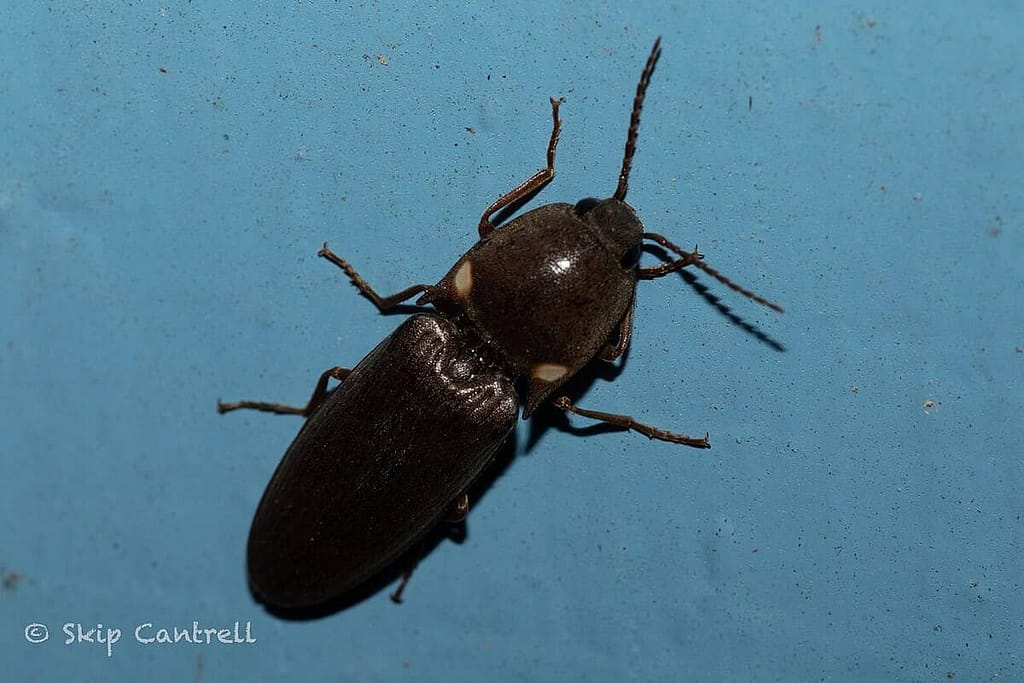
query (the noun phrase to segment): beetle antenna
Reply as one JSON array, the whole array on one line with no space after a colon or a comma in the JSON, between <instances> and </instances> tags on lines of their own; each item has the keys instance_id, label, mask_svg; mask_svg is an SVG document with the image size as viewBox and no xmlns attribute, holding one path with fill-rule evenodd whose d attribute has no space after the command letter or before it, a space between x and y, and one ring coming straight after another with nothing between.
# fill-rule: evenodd
<instances>
[{"instance_id":1,"label":"beetle antenna","mask_svg":"<svg viewBox=\"0 0 1024 683\"><path fill-rule=\"evenodd\" d=\"M617 188L612 198L620 201L624 200L628 190L628 178L630 173L632 161L635 151L641 112L646 90L660 53L660 35L656 40L646 63L639 82L634 100L625 148L625 152Z\"/></svg>"},{"instance_id":2,"label":"beetle antenna","mask_svg":"<svg viewBox=\"0 0 1024 683\"><path fill-rule=\"evenodd\" d=\"M654 279L679 270L690 265L694 265L731 289L754 301L780 313L784 312L782 307L735 283L713 268L703 263L703 255L695 248L692 253L682 249L666 238L658 234L644 232L642 238L649 239L670 250L683 258L662 265L649 268L640 268L637 273L641 279Z\"/></svg>"}]
</instances>

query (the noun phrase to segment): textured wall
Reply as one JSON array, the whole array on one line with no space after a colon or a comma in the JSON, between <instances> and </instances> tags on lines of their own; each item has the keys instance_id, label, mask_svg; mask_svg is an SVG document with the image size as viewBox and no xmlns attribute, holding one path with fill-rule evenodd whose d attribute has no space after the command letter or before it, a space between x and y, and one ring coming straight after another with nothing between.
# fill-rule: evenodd
<instances>
[{"instance_id":1,"label":"textured wall","mask_svg":"<svg viewBox=\"0 0 1024 683\"><path fill-rule=\"evenodd\" d=\"M427 9L299 2L259 11L247 3L20 3L0 8L0 420L0 652L7 680L110 679L569 680L946 680L1020 679L1024 604L1021 594L1024 222L1021 3L912 2L885 10L839 3L813 11L798 3L699 2L666 8L442 3ZM575 435L550 413L520 426L514 459L472 511L465 543L442 542L421 564L399 608L381 592L343 612L312 622L281 622L252 602L244 581L244 541L255 504L299 421L257 414L216 415L217 397L303 401L323 368L355 362L399 320L379 315L316 250L326 239L383 292L439 278L472 241L482 208L541 166L549 126L548 95L566 96L557 178L537 201L569 201L614 190L635 79L657 33L665 48L649 92L629 197L649 229L702 249L711 265L787 307L782 317L741 298L704 276L641 283L633 348L615 382L596 377L578 403L712 438L714 449L704 453L619 432ZM136 624L192 625L214 627L250 622L255 645L143 645L133 639ZM64 622L122 629L120 643L65 645ZM22 632L35 621L50 627L50 640L32 646Z\"/></svg>"}]
</instances>

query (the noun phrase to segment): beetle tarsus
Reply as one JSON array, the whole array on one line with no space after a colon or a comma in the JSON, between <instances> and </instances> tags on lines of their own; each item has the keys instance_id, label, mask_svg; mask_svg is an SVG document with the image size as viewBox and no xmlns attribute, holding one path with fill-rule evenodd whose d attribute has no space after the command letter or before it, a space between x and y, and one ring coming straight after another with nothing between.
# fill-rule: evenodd
<instances>
[{"instance_id":1,"label":"beetle tarsus","mask_svg":"<svg viewBox=\"0 0 1024 683\"><path fill-rule=\"evenodd\" d=\"M391 601L396 604L402 604L403 600L403 593L412 576L414 568L410 568L403 572L400 582L395 591L390 594Z\"/></svg>"}]
</instances>

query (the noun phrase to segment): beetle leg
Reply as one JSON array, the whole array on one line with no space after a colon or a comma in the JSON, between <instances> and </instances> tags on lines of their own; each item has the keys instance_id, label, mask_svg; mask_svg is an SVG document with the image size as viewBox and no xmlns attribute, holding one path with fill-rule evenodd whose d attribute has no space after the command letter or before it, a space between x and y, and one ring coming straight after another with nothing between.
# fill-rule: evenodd
<instances>
[{"instance_id":1,"label":"beetle leg","mask_svg":"<svg viewBox=\"0 0 1024 683\"><path fill-rule=\"evenodd\" d=\"M489 234L496 228L490 220L492 215L509 206L525 200L533 196L546 186L554 178L554 169L555 155L561 128L561 120L558 115L559 105L564 102L564 98L549 98L552 108L553 126L547 149L547 165L521 184L499 198L487 208L483 214L478 227L479 234L482 239Z\"/></svg>"},{"instance_id":2,"label":"beetle leg","mask_svg":"<svg viewBox=\"0 0 1024 683\"><path fill-rule=\"evenodd\" d=\"M431 289L429 285L420 284L409 287L393 295L382 297L376 293L373 289L355 270L349 263L332 252L325 242L317 255L325 258L345 271L353 283L361 292L365 296L370 299L380 311L384 312L420 293Z\"/></svg>"},{"instance_id":3,"label":"beetle leg","mask_svg":"<svg viewBox=\"0 0 1024 683\"><path fill-rule=\"evenodd\" d=\"M280 414L293 414L307 417L313 413L327 395L327 385L330 378L342 381L351 373L350 369L338 366L325 371L320 377L309 401L305 407L298 407L272 403L251 401L243 401L224 403L218 400L217 405L218 412L222 414L238 409L252 409Z\"/></svg>"},{"instance_id":4,"label":"beetle leg","mask_svg":"<svg viewBox=\"0 0 1024 683\"><path fill-rule=\"evenodd\" d=\"M469 498L468 493L464 493L454 500L446 512L444 519L447 523L457 524L463 521L468 513L469 509ZM392 594L391 592L390 599L397 604L402 604L402 595L412 576L417 564L413 564L403 572L398 586Z\"/></svg>"},{"instance_id":5,"label":"beetle leg","mask_svg":"<svg viewBox=\"0 0 1024 683\"><path fill-rule=\"evenodd\" d=\"M403 602L402 595L412 576L415 566L413 566L403 572L399 585L394 592L389 595L390 599L396 604L400 604Z\"/></svg>"},{"instance_id":6,"label":"beetle leg","mask_svg":"<svg viewBox=\"0 0 1024 683\"><path fill-rule=\"evenodd\" d=\"M588 410L579 408L573 405L567 397L563 396L553 400L554 405L564 411L597 420L615 426L636 431L650 438L686 445L698 448L710 448L709 435L699 439L692 438L685 435L672 432L641 423L628 416Z\"/></svg>"},{"instance_id":7,"label":"beetle leg","mask_svg":"<svg viewBox=\"0 0 1024 683\"><path fill-rule=\"evenodd\" d=\"M626 312L620 324L617 343L615 345L607 344L601 351L598 356L602 361L611 362L622 356L628 347L631 339L633 324L634 305L631 303Z\"/></svg>"}]
</instances>

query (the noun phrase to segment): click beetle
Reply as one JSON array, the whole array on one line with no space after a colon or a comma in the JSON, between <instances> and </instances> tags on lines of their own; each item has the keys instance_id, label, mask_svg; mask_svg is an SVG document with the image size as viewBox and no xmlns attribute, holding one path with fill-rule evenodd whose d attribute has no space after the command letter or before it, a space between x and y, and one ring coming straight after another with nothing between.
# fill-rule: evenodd
<instances>
[{"instance_id":1,"label":"click beetle","mask_svg":"<svg viewBox=\"0 0 1024 683\"><path fill-rule=\"evenodd\" d=\"M710 448L708 435L698 438L653 427L625 416L580 408L556 392L594 358L609 363L623 355L631 340L636 282L661 277L692 265L748 298L779 311L780 307L737 285L703 263L703 254L685 251L661 235L648 232L625 199L645 93L661 50L659 37L647 60L636 90L618 184L611 198L545 205L527 212L498 230L491 217L525 203L552 180L560 130L559 99L550 99L553 124L547 148L547 166L486 208L478 226L480 239L436 285L413 285L392 296L380 296L347 262L324 246L318 254L340 267L364 296L383 312L419 294L417 305L431 304L437 311L410 316L353 368L333 367L322 374L306 407L250 401L217 404L221 413L241 408L302 415L307 419L273 475L255 513L248 541L247 558L251 590L268 606L286 609L311 607L346 595L394 563L444 519L459 520L468 512L468 490L515 427L520 406L525 420L549 397L558 409L657 439L699 448ZM639 266L645 240L677 255L654 267ZM330 379L340 383L328 392Z\"/></svg>"}]
</instances>

